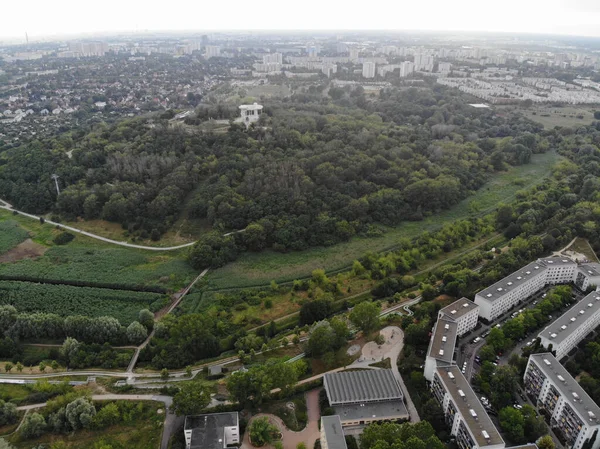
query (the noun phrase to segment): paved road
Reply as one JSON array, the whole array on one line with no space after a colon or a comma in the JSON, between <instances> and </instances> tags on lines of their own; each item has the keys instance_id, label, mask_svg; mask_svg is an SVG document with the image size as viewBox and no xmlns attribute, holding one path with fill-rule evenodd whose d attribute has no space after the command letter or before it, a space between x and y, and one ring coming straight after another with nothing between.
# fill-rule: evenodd
<instances>
[{"instance_id":1,"label":"paved road","mask_svg":"<svg viewBox=\"0 0 600 449\"><path fill-rule=\"evenodd\" d=\"M92 238L116 245L132 248L154 251L168 251L177 250L193 246L197 242L192 242L176 246L166 247L156 247L132 244L122 241L118 241L107 238L63 224L55 222L45 219L45 223L52 225ZM5 201L0 199L0 208L13 212L16 211L20 215L39 221L41 217L13 209L12 205ZM226 236L246 231L245 229L231 232L224 234Z\"/></svg>"}]
</instances>

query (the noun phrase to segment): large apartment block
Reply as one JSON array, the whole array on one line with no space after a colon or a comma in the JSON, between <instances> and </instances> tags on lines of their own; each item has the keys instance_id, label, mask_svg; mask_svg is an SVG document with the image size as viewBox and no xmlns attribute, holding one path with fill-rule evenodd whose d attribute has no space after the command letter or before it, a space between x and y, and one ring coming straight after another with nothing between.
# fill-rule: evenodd
<instances>
[{"instance_id":1,"label":"large apartment block","mask_svg":"<svg viewBox=\"0 0 600 449\"><path fill-rule=\"evenodd\" d=\"M479 306L473 302L464 297L441 309L438 314L438 319L444 316L457 323L457 335L461 336L468 332L476 327L479 314Z\"/></svg>"},{"instance_id":2,"label":"large apartment block","mask_svg":"<svg viewBox=\"0 0 600 449\"><path fill-rule=\"evenodd\" d=\"M430 383L433 379L434 372L437 366L449 366L453 364L454 352L457 336L457 331L458 327L457 323L449 319L444 314L435 323L432 335L430 339L429 346L426 358L424 372L424 376Z\"/></svg>"},{"instance_id":3,"label":"large apartment block","mask_svg":"<svg viewBox=\"0 0 600 449\"><path fill-rule=\"evenodd\" d=\"M530 296L548 284L562 284L574 281L577 268L577 264L571 260L564 258L554 257L536 260L476 294L475 302L480 308L479 315L490 321L495 319L513 307L519 302Z\"/></svg>"},{"instance_id":4,"label":"large apartment block","mask_svg":"<svg viewBox=\"0 0 600 449\"><path fill-rule=\"evenodd\" d=\"M575 280L575 285L579 288L584 291L591 286L600 286L600 264L596 263L589 263L580 265L577 269Z\"/></svg>"},{"instance_id":5,"label":"large apartment block","mask_svg":"<svg viewBox=\"0 0 600 449\"><path fill-rule=\"evenodd\" d=\"M550 352L530 355L524 378L525 388L530 397L537 401L537 406L547 417L552 428L563 436L566 441L566 446L572 449L581 449L589 440L589 449L600 449L600 438L597 433L600 429L600 408L589 396L578 383Z\"/></svg>"},{"instance_id":6,"label":"large apartment block","mask_svg":"<svg viewBox=\"0 0 600 449\"><path fill-rule=\"evenodd\" d=\"M586 296L573 306L566 312L538 334L542 345L549 351L555 351L556 357L559 361L573 349L593 330L600 325L600 292L592 292Z\"/></svg>"},{"instance_id":7,"label":"large apartment block","mask_svg":"<svg viewBox=\"0 0 600 449\"><path fill-rule=\"evenodd\" d=\"M477 396L460 370L456 365L445 367L439 367L435 370L431 387L433 394L441 404L447 425L451 428L451 434L455 436L457 445L461 449L501 449L505 448L505 443L490 418Z\"/></svg>"}]
</instances>

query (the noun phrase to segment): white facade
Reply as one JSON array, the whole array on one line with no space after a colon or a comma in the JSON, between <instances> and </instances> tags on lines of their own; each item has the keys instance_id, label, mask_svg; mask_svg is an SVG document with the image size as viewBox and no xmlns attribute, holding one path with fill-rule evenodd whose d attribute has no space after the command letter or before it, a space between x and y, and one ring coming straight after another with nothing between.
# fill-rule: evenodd
<instances>
[{"instance_id":1,"label":"white facade","mask_svg":"<svg viewBox=\"0 0 600 449\"><path fill-rule=\"evenodd\" d=\"M479 313L479 306L466 298L462 298L445 307L438 312L438 319L444 316L456 322L457 326L457 335L461 336L475 328L477 324Z\"/></svg>"},{"instance_id":2,"label":"white facade","mask_svg":"<svg viewBox=\"0 0 600 449\"><path fill-rule=\"evenodd\" d=\"M577 264L569 259L555 258L545 258L529 264L489 287L477 293L474 302L480 306L480 316L490 321L494 320L520 302L538 291L548 284L561 284L574 282Z\"/></svg>"},{"instance_id":3,"label":"white facade","mask_svg":"<svg viewBox=\"0 0 600 449\"><path fill-rule=\"evenodd\" d=\"M451 71L452 65L451 63L439 63L438 68L438 72L442 74L447 74Z\"/></svg>"},{"instance_id":4,"label":"white facade","mask_svg":"<svg viewBox=\"0 0 600 449\"><path fill-rule=\"evenodd\" d=\"M560 317L538 334L542 345L547 349L556 352L556 357L559 361L580 343L584 338L600 324L600 293L596 292L592 292L572 307Z\"/></svg>"},{"instance_id":5,"label":"white facade","mask_svg":"<svg viewBox=\"0 0 600 449\"><path fill-rule=\"evenodd\" d=\"M269 54L263 55L263 62L264 64L275 63L282 64L283 62L282 53L273 53Z\"/></svg>"},{"instance_id":6,"label":"white facade","mask_svg":"<svg viewBox=\"0 0 600 449\"><path fill-rule=\"evenodd\" d=\"M363 65L362 72L362 76L365 78L373 78L375 77L376 69L376 64L373 62L364 62Z\"/></svg>"},{"instance_id":7,"label":"white facade","mask_svg":"<svg viewBox=\"0 0 600 449\"><path fill-rule=\"evenodd\" d=\"M438 368L434 374L434 379L431 385L432 392L441 405L445 418L446 423L451 430L451 435L455 436L458 447L466 449L478 449L482 448L493 449L505 449L505 443L473 390L464 376L456 366L444 368Z\"/></svg>"},{"instance_id":8,"label":"white facade","mask_svg":"<svg viewBox=\"0 0 600 449\"><path fill-rule=\"evenodd\" d=\"M208 46L208 44L205 48L205 58L207 59L220 56L220 47L218 46Z\"/></svg>"},{"instance_id":9,"label":"white facade","mask_svg":"<svg viewBox=\"0 0 600 449\"><path fill-rule=\"evenodd\" d=\"M425 71L432 72L434 65L434 57L430 55L420 54L415 54L414 59L415 71Z\"/></svg>"},{"instance_id":10,"label":"white facade","mask_svg":"<svg viewBox=\"0 0 600 449\"><path fill-rule=\"evenodd\" d=\"M404 62L400 64L400 77L402 78L407 77L415 71L415 67L414 63L407 61Z\"/></svg>"},{"instance_id":11,"label":"white facade","mask_svg":"<svg viewBox=\"0 0 600 449\"><path fill-rule=\"evenodd\" d=\"M561 433L567 442L566 447L573 449L581 449L586 442L596 431L600 432L600 409L578 383L550 353L531 355L524 376L525 388L530 397L536 398L538 408L546 411L550 416L550 425ZM590 449L600 449L600 436L597 436Z\"/></svg>"},{"instance_id":12,"label":"white facade","mask_svg":"<svg viewBox=\"0 0 600 449\"><path fill-rule=\"evenodd\" d=\"M248 125L258 121L262 112L263 106L256 103L250 105L240 105L239 107L241 114L241 118L244 123Z\"/></svg>"},{"instance_id":13,"label":"white facade","mask_svg":"<svg viewBox=\"0 0 600 449\"><path fill-rule=\"evenodd\" d=\"M575 283L580 289L585 291L588 287L593 286L600 286L600 264L594 263L584 264L578 267L575 276Z\"/></svg>"}]
</instances>

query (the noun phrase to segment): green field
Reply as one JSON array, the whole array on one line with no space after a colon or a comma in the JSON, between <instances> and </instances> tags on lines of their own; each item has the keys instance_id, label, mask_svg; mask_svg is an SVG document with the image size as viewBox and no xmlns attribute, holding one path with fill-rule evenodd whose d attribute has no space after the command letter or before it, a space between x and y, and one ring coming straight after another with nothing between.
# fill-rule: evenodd
<instances>
[{"instance_id":1,"label":"green field","mask_svg":"<svg viewBox=\"0 0 600 449\"><path fill-rule=\"evenodd\" d=\"M93 317L110 316L117 318L123 325L127 325L136 320L141 309L159 310L164 304L165 295L156 293L128 291L99 288L82 287L11 281L0 281L0 304L10 304L14 306L21 312L41 312L54 313L61 316L82 315Z\"/></svg>"},{"instance_id":2,"label":"green field","mask_svg":"<svg viewBox=\"0 0 600 449\"><path fill-rule=\"evenodd\" d=\"M594 119L593 112L593 108L570 106L559 107L546 105L542 106L534 106L528 109L524 108L520 109L520 112L529 119L542 125L547 129L552 129L557 126L566 127L589 125ZM510 107L514 109L515 106Z\"/></svg>"},{"instance_id":3,"label":"green field","mask_svg":"<svg viewBox=\"0 0 600 449\"><path fill-rule=\"evenodd\" d=\"M107 284L130 288L136 288L142 286L152 286L167 289L177 290L188 284L198 274L185 262L185 250L164 252L148 251L121 247L77 234L74 241L64 246L55 246L52 241L55 236L61 232L49 224L42 225L37 221L0 210L0 225L7 222L18 222L21 228L28 232L34 242L50 248L40 257L35 259L21 260L11 263L0 263L0 275L17 276L46 280L86 282L92 285Z\"/></svg>"},{"instance_id":4,"label":"green field","mask_svg":"<svg viewBox=\"0 0 600 449\"><path fill-rule=\"evenodd\" d=\"M348 242L325 248L315 248L301 252L279 253L271 251L260 253L245 253L236 261L222 268L209 272L207 279L211 289L244 287L268 284L272 280L282 282L309 276L314 269L322 268L328 271L343 269L351 265L352 261L360 257L369 251L380 251L393 247L400 238L413 238L425 230L434 230L446 223L460 219L483 214L494 210L498 203L511 201L518 191L541 182L544 177L548 175L552 166L561 158L555 151L533 156L530 164L511 168L507 171L493 176L483 187L466 199L449 209L419 222L406 222L394 228L389 228L383 236L375 238L357 237Z\"/></svg>"},{"instance_id":5,"label":"green field","mask_svg":"<svg viewBox=\"0 0 600 449\"><path fill-rule=\"evenodd\" d=\"M19 226L18 222L11 220L7 220L5 221L0 221L0 254L2 254L9 250L13 248L23 241L28 238L28 233L24 229Z\"/></svg>"}]
</instances>

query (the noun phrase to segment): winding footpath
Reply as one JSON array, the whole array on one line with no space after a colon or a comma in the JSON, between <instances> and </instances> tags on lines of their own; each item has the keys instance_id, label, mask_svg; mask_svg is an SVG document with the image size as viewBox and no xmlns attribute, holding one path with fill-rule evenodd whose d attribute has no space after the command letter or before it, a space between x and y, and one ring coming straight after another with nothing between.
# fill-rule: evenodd
<instances>
[{"instance_id":1,"label":"winding footpath","mask_svg":"<svg viewBox=\"0 0 600 449\"><path fill-rule=\"evenodd\" d=\"M121 246L138 249L153 251L172 251L187 248L192 246L197 242L192 242L176 246L166 247L158 247L139 245L128 243L124 241L118 241L107 238L76 228L49 220L44 219L44 222L58 227L67 230L92 238L108 243ZM11 204L0 198L0 209L4 209L11 212L16 212L20 215L39 221L41 217L30 214L14 209ZM227 236L246 231L244 229L243 230L233 231L223 235Z\"/></svg>"}]
</instances>

